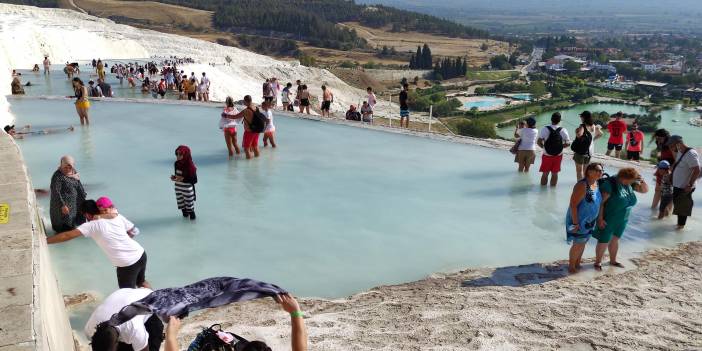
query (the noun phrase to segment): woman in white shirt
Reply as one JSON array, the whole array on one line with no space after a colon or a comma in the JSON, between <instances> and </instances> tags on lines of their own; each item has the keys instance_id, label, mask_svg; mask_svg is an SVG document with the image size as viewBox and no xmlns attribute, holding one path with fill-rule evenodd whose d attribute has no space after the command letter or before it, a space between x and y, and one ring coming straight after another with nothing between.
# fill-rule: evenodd
<instances>
[{"instance_id":1,"label":"woman in white shirt","mask_svg":"<svg viewBox=\"0 0 702 351\"><path fill-rule=\"evenodd\" d=\"M526 173L529 172L530 166L535 163L536 153L535 154L536 146L536 142L538 135L538 131L535 127L537 121L532 117L526 118L526 127L517 130L515 133L518 137L519 144L517 153L515 156L515 163L518 163L518 172L522 172Z\"/></svg>"},{"instance_id":2,"label":"woman in white shirt","mask_svg":"<svg viewBox=\"0 0 702 351\"><path fill-rule=\"evenodd\" d=\"M263 139L264 147L267 147L269 143L274 148L276 147L275 138L275 126L273 122L273 115L271 107L266 101L262 105L263 110L267 118L267 123L265 128L264 133Z\"/></svg>"},{"instance_id":3,"label":"woman in white shirt","mask_svg":"<svg viewBox=\"0 0 702 351\"><path fill-rule=\"evenodd\" d=\"M227 118L235 115L240 112L234 107L234 103L232 97L227 97L225 101L225 106L221 114L219 125L220 129L224 131L224 137L229 156L231 157L235 154L233 153L240 154L240 149L237 143L237 126L241 123L241 119L235 119Z\"/></svg>"}]
</instances>

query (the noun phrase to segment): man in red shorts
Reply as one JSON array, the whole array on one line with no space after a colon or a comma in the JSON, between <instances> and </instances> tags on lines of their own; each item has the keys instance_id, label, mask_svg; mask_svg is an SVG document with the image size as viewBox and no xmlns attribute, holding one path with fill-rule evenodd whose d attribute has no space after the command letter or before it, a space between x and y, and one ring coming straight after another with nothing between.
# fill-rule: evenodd
<instances>
[{"instance_id":1,"label":"man in red shorts","mask_svg":"<svg viewBox=\"0 0 702 351\"><path fill-rule=\"evenodd\" d=\"M243 118L244 132L242 145L247 159L252 159L252 153L254 157L259 157L258 141L260 133L254 131L255 117L255 112L259 110L253 103L250 95L246 95L244 98L244 103L246 107L241 113L226 118L235 119Z\"/></svg>"},{"instance_id":2,"label":"man in red shorts","mask_svg":"<svg viewBox=\"0 0 702 351\"><path fill-rule=\"evenodd\" d=\"M540 172L542 172L541 185L545 187L548 183L549 174L551 174L550 186L555 187L558 181L558 174L561 169L561 164L563 156L563 149L570 144L569 136L566 129L559 125L562 119L560 112L552 113L551 126L545 126L540 130L537 143L544 151L542 155L542 160L540 168Z\"/></svg>"}]
</instances>

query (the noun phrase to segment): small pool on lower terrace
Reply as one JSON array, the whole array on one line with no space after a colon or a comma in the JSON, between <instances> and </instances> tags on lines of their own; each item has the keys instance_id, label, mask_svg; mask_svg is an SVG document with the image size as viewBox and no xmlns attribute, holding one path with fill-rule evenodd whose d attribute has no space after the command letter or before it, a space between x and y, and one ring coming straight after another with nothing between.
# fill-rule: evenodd
<instances>
[{"instance_id":1,"label":"small pool on lower terrace","mask_svg":"<svg viewBox=\"0 0 702 351\"><path fill-rule=\"evenodd\" d=\"M94 101L90 127L77 127L74 132L37 136L18 141L35 187L46 189L62 155L73 154L89 197L110 196L120 211L142 229L138 239L149 255L147 278L156 288L181 285L211 276L225 275L251 277L279 284L300 296L342 297L379 285L413 281L434 272L481 266L502 266L563 259L567 257L563 220L575 177L572 162L566 162L558 189L540 188L537 173L517 174L512 156L507 151L276 115L279 149L265 149L257 160L228 159L218 124L220 109L211 107ZM91 239L81 238L49 248L65 294L91 290L106 294L117 288L114 268ZM673 221L650 221L650 194L641 197L623 241L621 250L630 253L702 238L699 204L686 232L676 234ZM174 149L182 143L191 146L198 169L197 221L184 220L177 209L170 175L173 171ZM77 125L72 100L9 99L18 125L31 124L36 128ZM48 196L38 200L48 213ZM592 247L587 248L586 257L595 255Z\"/></svg>"},{"instance_id":2,"label":"small pool on lower terrace","mask_svg":"<svg viewBox=\"0 0 702 351\"><path fill-rule=\"evenodd\" d=\"M495 108L506 104L508 99L502 97L486 96L480 96L478 97L470 98L474 100L464 102L464 109L470 110L473 108L478 108L478 110L486 110Z\"/></svg>"}]
</instances>

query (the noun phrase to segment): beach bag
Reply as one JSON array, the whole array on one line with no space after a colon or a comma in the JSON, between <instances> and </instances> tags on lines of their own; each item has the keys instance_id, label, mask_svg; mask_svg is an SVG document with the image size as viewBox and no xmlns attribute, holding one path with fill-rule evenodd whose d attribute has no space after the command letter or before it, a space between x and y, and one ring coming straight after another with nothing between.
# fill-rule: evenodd
<instances>
[{"instance_id":1,"label":"beach bag","mask_svg":"<svg viewBox=\"0 0 702 351\"><path fill-rule=\"evenodd\" d=\"M202 330L191 343L187 350L188 351L227 351L232 350L236 351L241 350L250 342L242 337L230 332L226 332L221 329L221 325L215 324ZM232 341L224 341L230 339Z\"/></svg>"},{"instance_id":2,"label":"beach bag","mask_svg":"<svg viewBox=\"0 0 702 351\"><path fill-rule=\"evenodd\" d=\"M576 137L571 146L571 150L575 153L581 155L589 155L589 149L593 139L591 134L584 125L581 125L584 129L583 135L580 137Z\"/></svg>"},{"instance_id":3,"label":"beach bag","mask_svg":"<svg viewBox=\"0 0 702 351\"><path fill-rule=\"evenodd\" d=\"M560 132L563 129L560 127L554 130L551 126L546 126L549 131L549 135L545 142L544 147L546 152L550 155L556 156L561 154L563 150L563 139Z\"/></svg>"},{"instance_id":4,"label":"beach bag","mask_svg":"<svg viewBox=\"0 0 702 351\"><path fill-rule=\"evenodd\" d=\"M509 150L511 154L515 155L518 153L519 147L521 143L521 139L517 139L519 140L516 140L513 146Z\"/></svg>"},{"instance_id":5,"label":"beach bag","mask_svg":"<svg viewBox=\"0 0 702 351\"><path fill-rule=\"evenodd\" d=\"M254 111L252 108L253 114L253 118L249 124L249 128L251 132L256 133L262 133L265 129L268 120L265 114L263 114L257 107Z\"/></svg>"}]
</instances>

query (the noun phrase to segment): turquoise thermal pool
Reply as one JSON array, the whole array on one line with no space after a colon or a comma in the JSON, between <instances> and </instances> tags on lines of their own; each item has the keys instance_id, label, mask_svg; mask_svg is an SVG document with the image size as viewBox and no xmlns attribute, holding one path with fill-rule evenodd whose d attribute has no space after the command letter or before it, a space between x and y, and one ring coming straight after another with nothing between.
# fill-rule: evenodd
<instances>
[{"instance_id":1,"label":"turquoise thermal pool","mask_svg":"<svg viewBox=\"0 0 702 351\"><path fill-rule=\"evenodd\" d=\"M480 96L478 100L472 101L468 101L464 103L464 108L469 110L475 107L480 110L487 109L499 106L505 105L507 101L507 98L488 96Z\"/></svg>"},{"instance_id":2,"label":"turquoise thermal pool","mask_svg":"<svg viewBox=\"0 0 702 351\"><path fill-rule=\"evenodd\" d=\"M406 282L422 278L434 272L481 266L501 266L567 259L568 246L565 242L563 219L575 176L572 162L564 161L561 182L556 190L540 188L537 173L517 175L512 157L507 151L276 115L279 149L263 150L261 158L249 161L239 157L229 161L218 124L220 109L211 107L95 101L91 106L91 127L79 127L72 100L41 100L30 98L9 99L18 125L32 124L35 129L76 125L75 132L36 136L19 141L34 187L46 189L62 155L73 154L89 197L110 196L120 211L142 229L137 239L148 252L147 278L155 288L180 285L211 276L228 275L272 281L301 296L341 297L379 285ZM89 290L106 294L117 288L114 268L91 239L83 238L49 247L61 287L66 295ZM641 196L621 245L625 254L702 238L699 192L696 213L684 233L675 233L673 220L662 222L649 220L651 194ZM180 217L169 175L173 173L174 149L181 144L190 145L198 169L197 204L198 219L193 223ZM48 218L48 196L38 199ZM585 257L595 255L592 242ZM617 169L605 167L612 174Z\"/></svg>"}]
</instances>

